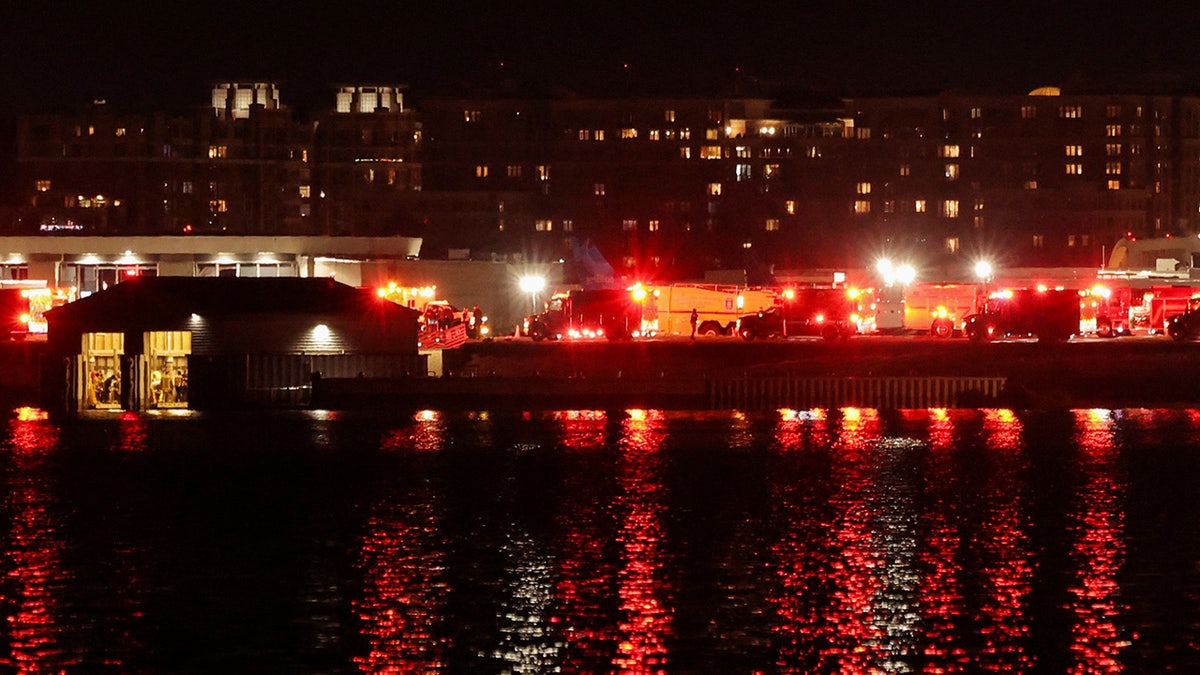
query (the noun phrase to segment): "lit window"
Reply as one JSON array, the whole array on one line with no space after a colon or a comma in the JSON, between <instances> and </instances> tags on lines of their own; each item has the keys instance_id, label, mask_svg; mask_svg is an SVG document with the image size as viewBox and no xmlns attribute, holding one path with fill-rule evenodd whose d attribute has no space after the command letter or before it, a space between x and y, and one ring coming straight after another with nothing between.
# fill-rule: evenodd
<instances>
[{"instance_id":1,"label":"lit window","mask_svg":"<svg viewBox=\"0 0 1200 675\"><path fill-rule=\"evenodd\" d=\"M623 231L628 232L636 231L637 227L637 221L634 219L626 219L622 221L622 227Z\"/></svg>"},{"instance_id":2,"label":"lit window","mask_svg":"<svg viewBox=\"0 0 1200 675\"><path fill-rule=\"evenodd\" d=\"M208 152L208 156L210 159L225 158L227 155L227 146L210 146Z\"/></svg>"},{"instance_id":3,"label":"lit window","mask_svg":"<svg viewBox=\"0 0 1200 675\"><path fill-rule=\"evenodd\" d=\"M722 183L708 183L708 196L717 196L721 195L722 191Z\"/></svg>"},{"instance_id":4,"label":"lit window","mask_svg":"<svg viewBox=\"0 0 1200 675\"><path fill-rule=\"evenodd\" d=\"M970 119L980 119L982 116L982 108L970 108Z\"/></svg>"},{"instance_id":5,"label":"lit window","mask_svg":"<svg viewBox=\"0 0 1200 675\"><path fill-rule=\"evenodd\" d=\"M126 128L122 127L115 128L115 136L120 137L126 136Z\"/></svg>"},{"instance_id":6,"label":"lit window","mask_svg":"<svg viewBox=\"0 0 1200 675\"><path fill-rule=\"evenodd\" d=\"M648 139L652 141L656 141L660 140L660 131L656 129L648 131Z\"/></svg>"},{"instance_id":7,"label":"lit window","mask_svg":"<svg viewBox=\"0 0 1200 675\"><path fill-rule=\"evenodd\" d=\"M564 219L562 222L562 230L566 232L572 232L574 228L573 225L573 220L569 219Z\"/></svg>"},{"instance_id":8,"label":"lit window","mask_svg":"<svg viewBox=\"0 0 1200 675\"><path fill-rule=\"evenodd\" d=\"M768 218L765 222L765 230L770 232L775 231L779 231L780 227L780 220L776 218Z\"/></svg>"},{"instance_id":9,"label":"lit window","mask_svg":"<svg viewBox=\"0 0 1200 675\"><path fill-rule=\"evenodd\" d=\"M701 159L721 159L722 155L720 146L702 146L700 152Z\"/></svg>"},{"instance_id":10,"label":"lit window","mask_svg":"<svg viewBox=\"0 0 1200 675\"><path fill-rule=\"evenodd\" d=\"M947 253L954 254L958 252L960 244L959 238L955 237L945 238L945 249Z\"/></svg>"},{"instance_id":11,"label":"lit window","mask_svg":"<svg viewBox=\"0 0 1200 675\"><path fill-rule=\"evenodd\" d=\"M899 176L906 177L911 175L911 165L907 164L902 164L899 168Z\"/></svg>"},{"instance_id":12,"label":"lit window","mask_svg":"<svg viewBox=\"0 0 1200 675\"><path fill-rule=\"evenodd\" d=\"M622 128L619 136L623 139L636 139L638 136L637 130L634 128Z\"/></svg>"},{"instance_id":13,"label":"lit window","mask_svg":"<svg viewBox=\"0 0 1200 675\"><path fill-rule=\"evenodd\" d=\"M636 264L636 259L632 256L624 256L623 259L623 264L625 268L633 268Z\"/></svg>"},{"instance_id":14,"label":"lit window","mask_svg":"<svg viewBox=\"0 0 1200 675\"><path fill-rule=\"evenodd\" d=\"M1044 235L1033 235L1032 240L1032 244L1034 248L1044 248Z\"/></svg>"},{"instance_id":15,"label":"lit window","mask_svg":"<svg viewBox=\"0 0 1200 675\"><path fill-rule=\"evenodd\" d=\"M1065 156L1072 157L1077 157L1082 156L1083 150L1081 145L1069 145L1065 146Z\"/></svg>"},{"instance_id":16,"label":"lit window","mask_svg":"<svg viewBox=\"0 0 1200 675\"><path fill-rule=\"evenodd\" d=\"M605 196L606 192L605 184L601 183L596 183L593 187L593 192L595 196Z\"/></svg>"},{"instance_id":17,"label":"lit window","mask_svg":"<svg viewBox=\"0 0 1200 675\"><path fill-rule=\"evenodd\" d=\"M669 123L674 123L676 118L675 110L664 110L664 120Z\"/></svg>"},{"instance_id":18,"label":"lit window","mask_svg":"<svg viewBox=\"0 0 1200 675\"><path fill-rule=\"evenodd\" d=\"M605 134L604 130L595 130L593 133L594 141L603 141L605 138Z\"/></svg>"},{"instance_id":19,"label":"lit window","mask_svg":"<svg viewBox=\"0 0 1200 675\"><path fill-rule=\"evenodd\" d=\"M856 200L854 203L854 213L861 215L870 213L871 208L871 204L869 200Z\"/></svg>"},{"instance_id":20,"label":"lit window","mask_svg":"<svg viewBox=\"0 0 1200 675\"><path fill-rule=\"evenodd\" d=\"M48 180L43 179L36 181L36 188L38 192L46 192L50 191L52 183Z\"/></svg>"},{"instance_id":21,"label":"lit window","mask_svg":"<svg viewBox=\"0 0 1200 675\"><path fill-rule=\"evenodd\" d=\"M221 199L216 199L214 200L210 200L210 211L214 213L222 213L227 212L227 204L225 200Z\"/></svg>"},{"instance_id":22,"label":"lit window","mask_svg":"<svg viewBox=\"0 0 1200 675\"><path fill-rule=\"evenodd\" d=\"M769 179L773 178L777 176L779 172L780 166L779 164L766 164L763 168L763 172L764 178Z\"/></svg>"},{"instance_id":23,"label":"lit window","mask_svg":"<svg viewBox=\"0 0 1200 675\"><path fill-rule=\"evenodd\" d=\"M190 181L183 181L181 188L182 193L187 194L193 194L193 183Z\"/></svg>"},{"instance_id":24,"label":"lit window","mask_svg":"<svg viewBox=\"0 0 1200 675\"><path fill-rule=\"evenodd\" d=\"M1112 190L1120 190L1120 179L1109 179L1107 182L1107 189Z\"/></svg>"},{"instance_id":25,"label":"lit window","mask_svg":"<svg viewBox=\"0 0 1200 675\"><path fill-rule=\"evenodd\" d=\"M1067 163L1065 166L1065 170L1066 174L1071 175L1083 175L1083 165L1079 163Z\"/></svg>"},{"instance_id":26,"label":"lit window","mask_svg":"<svg viewBox=\"0 0 1200 675\"><path fill-rule=\"evenodd\" d=\"M680 140L690 140L691 135L690 133L690 129L686 128L678 130L678 136Z\"/></svg>"},{"instance_id":27,"label":"lit window","mask_svg":"<svg viewBox=\"0 0 1200 675\"><path fill-rule=\"evenodd\" d=\"M948 218L957 218L959 214L959 200L946 200L942 202L942 216Z\"/></svg>"},{"instance_id":28,"label":"lit window","mask_svg":"<svg viewBox=\"0 0 1200 675\"><path fill-rule=\"evenodd\" d=\"M978 212L984 210L984 200L981 198L977 198L974 200L973 207L974 211Z\"/></svg>"},{"instance_id":29,"label":"lit window","mask_svg":"<svg viewBox=\"0 0 1200 675\"><path fill-rule=\"evenodd\" d=\"M549 219L536 219L535 222L535 230L539 232L545 232L552 231L552 221Z\"/></svg>"},{"instance_id":30,"label":"lit window","mask_svg":"<svg viewBox=\"0 0 1200 675\"><path fill-rule=\"evenodd\" d=\"M1036 119L1037 107L1033 105L1022 105L1020 108L1020 115L1022 119Z\"/></svg>"},{"instance_id":31,"label":"lit window","mask_svg":"<svg viewBox=\"0 0 1200 675\"><path fill-rule=\"evenodd\" d=\"M751 177L751 165L747 164L737 164L735 168L735 177L738 182L749 180Z\"/></svg>"},{"instance_id":32,"label":"lit window","mask_svg":"<svg viewBox=\"0 0 1200 675\"><path fill-rule=\"evenodd\" d=\"M1114 144L1106 144L1106 154L1109 156L1117 156L1121 155L1122 147L1118 142Z\"/></svg>"},{"instance_id":33,"label":"lit window","mask_svg":"<svg viewBox=\"0 0 1200 675\"><path fill-rule=\"evenodd\" d=\"M1106 125L1106 136L1111 138L1120 137L1122 129L1121 125L1117 124Z\"/></svg>"},{"instance_id":34,"label":"lit window","mask_svg":"<svg viewBox=\"0 0 1200 675\"><path fill-rule=\"evenodd\" d=\"M590 140L590 131L585 129L581 129L578 133L578 139L581 141L586 141Z\"/></svg>"},{"instance_id":35,"label":"lit window","mask_svg":"<svg viewBox=\"0 0 1200 675\"><path fill-rule=\"evenodd\" d=\"M489 167L486 165L477 165L475 168L475 174L477 178L484 178L488 176L489 171Z\"/></svg>"},{"instance_id":36,"label":"lit window","mask_svg":"<svg viewBox=\"0 0 1200 675\"><path fill-rule=\"evenodd\" d=\"M871 193L871 182L858 182L856 185L856 194L863 195L867 195Z\"/></svg>"},{"instance_id":37,"label":"lit window","mask_svg":"<svg viewBox=\"0 0 1200 675\"><path fill-rule=\"evenodd\" d=\"M477 110L464 110L464 122L469 123L474 123L479 121L481 114L481 112Z\"/></svg>"},{"instance_id":38,"label":"lit window","mask_svg":"<svg viewBox=\"0 0 1200 675\"><path fill-rule=\"evenodd\" d=\"M973 225L975 229L982 229L984 226L984 217L976 215L973 220Z\"/></svg>"},{"instance_id":39,"label":"lit window","mask_svg":"<svg viewBox=\"0 0 1200 675\"><path fill-rule=\"evenodd\" d=\"M1106 162L1106 174L1111 176L1116 175L1121 175L1122 171L1122 166L1121 162L1117 161Z\"/></svg>"},{"instance_id":40,"label":"lit window","mask_svg":"<svg viewBox=\"0 0 1200 675\"><path fill-rule=\"evenodd\" d=\"M507 176L510 178L520 178L522 175L522 167L519 165L508 165L506 169Z\"/></svg>"},{"instance_id":41,"label":"lit window","mask_svg":"<svg viewBox=\"0 0 1200 675\"><path fill-rule=\"evenodd\" d=\"M884 213L890 214L895 212L896 204L895 200L888 199L883 201L883 209Z\"/></svg>"},{"instance_id":42,"label":"lit window","mask_svg":"<svg viewBox=\"0 0 1200 675\"><path fill-rule=\"evenodd\" d=\"M1023 184L1023 189L1028 190L1036 190L1038 186L1036 180L1026 180Z\"/></svg>"},{"instance_id":43,"label":"lit window","mask_svg":"<svg viewBox=\"0 0 1200 675\"><path fill-rule=\"evenodd\" d=\"M941 156L944 158L958 158L960 155L960 147L957 145L943 145L941 150L942 152Z\"/></svg>"},{"instance_id":44,"label":"lit window","mask_svg":"<svg viewBox=\"0 0 1200 675\"><path fill-rule=\"evenodd\" d=\"M680 157L683 159L691 159L691 147L679 147Z\"/></svg>"},{"instance_id":45,"label":"lit window","mask_svg":"<svg viewBox=\"0 0 1200 675\"><path fill-rule=\"evenodd\" d=\"M1067 243L1069 247L1073 247L1077 246L1076 235L1068 235L1068 241Z\"/></svg>"},{"instance_id":46,"label":"lit window","mask_svg":"<svg viewBox=\"0 0 1200 675\"><path fill-rule=\"evenodd\" d=\"M1082 110L1080 106L1059 106L1059 117L1063 119L1078 119L1082 117Z\"/></svg>"},{"instance_id":47,"label":"lit window","mask_svg":"<svg viewBox=\"0 0 1200 675\"><path fill-rule=\"evenodd\" d=\"M785 203L785 209L786 213L790 215L794 215L796 211L796 204L795 200L787 200Z\"/></svg>"},{"instance_id":48,"label":"lit window","mask_svg":"<svg viewBox=\"0 0 1200 675\"><path fill-rule=\"evenodd\" d=\"M544 182L550 180L550 167L547 165L539 165L537 168L537 176L539 181Z\"/></svg>"},{"instance_id":49,"label":"lit window","mask_svg":"<svg viewBox=\"0 0 1200 675\"><path fill-rule=\"evenodd\" d=\"M922 199L919 199L914 201L914 209L916 213L925 213L927 209L926 204L926 200Z\"/></svg>"},{"instance_id":50,"label":"lit window","mask_svg":"<svg viewBox=\"0 0 1200 675\"><path fill-rule=\"evenodd\" d=\"M715 128L707 128L705 134L706 140L720 140L720 130Z\"/></svg>"},{"instance_id":51,"label":"lit window","mask_svg":"<svg viewBox=\"0 0 1200 675\"><path fill-rule=\"evenodd\" d=\"M946 180L951 181L956 181L959 177L959 164L946 164L944 168L944 175Z\"/></svg>"},{"instance_id":52,"label":"lit window","mask_svg":"<svg viewBox=\"0 0 1200 675\"><path fill-rule=\"evenodd\" d=\"M660 221L656 219L652 219L648 221L648 225L647 230L651 232L659 231L660 227Z\"/></svg>"},{"instance_id":53,"label":"lit window","mask_svg":"<svg viewBox=\"0 0 1200 675\"><path fill-rule=\"evenodd\" d=\"M311 194L311 187L308 185L299 185L299 196L304 199L310 198Z\"/></svg>"}]
</instances>

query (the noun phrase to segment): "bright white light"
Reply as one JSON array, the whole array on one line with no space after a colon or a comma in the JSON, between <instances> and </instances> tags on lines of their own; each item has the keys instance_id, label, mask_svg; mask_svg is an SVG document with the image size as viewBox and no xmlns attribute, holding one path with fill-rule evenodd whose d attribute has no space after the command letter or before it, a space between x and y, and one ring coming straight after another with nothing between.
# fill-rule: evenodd
<instances>
[{"instance_id":1,"label":"bright white light","mask_svg":"<svg viewBox=\"0 0 1200 675\"><path fill-rule=\"evenodd\" d=\"M327 342L331 339L332 333L329 327L324 324L319 324L314 327L312 332L314 340L321 342Z\"/></svg>"},{"instance_id":2,"label":"bright white light","mask_svg":"<svg viewBox=\"0 0 1200 675\"><path fill-rule=\"evenodd\" d=\"M915 270L912 265L904 264L897 267L895 271L897 281L904 285L911 284L915 279Z\"/></svg>"},{"instance_id":3,"label":"bright white light","mask_svg":"<svg viewBox=\"0 0 1200 675\"><path fill-rule=\"evenodd\" d=\"M519 287L523 292L530 293L537 293L543 291L545 287L545 278L540 276L531 275L519 278Z\"/></svg>"},{"instance_id":4,"label":"bright white light","mask_svg":"<svg viewBox=\"0 0 1200 675\"><path fill-rule=\"evenodd\" d=\"M888 258L882 258L877 261L876 268L877 272L886 279L892 276L894 268L893 264Z\"/></svg>"},{"instance_id":5,"label":"bright white light","mask_svg":"<svg viewBox=\"0 0 1200 675\"><path fill-rule=\"evenodd\" d=\"M992 265L988 261L980 260L975 263L974 270L977 277L984 280L991 278L993 271Z\"/></svg>"}]
</instances>

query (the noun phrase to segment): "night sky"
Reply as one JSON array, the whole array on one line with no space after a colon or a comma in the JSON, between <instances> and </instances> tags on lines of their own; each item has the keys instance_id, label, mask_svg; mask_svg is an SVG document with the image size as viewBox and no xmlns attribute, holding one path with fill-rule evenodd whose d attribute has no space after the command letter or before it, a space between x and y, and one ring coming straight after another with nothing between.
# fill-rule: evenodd
<instances>
[{"instance_id":1,"label":"night sky","mask_svg":"<svg viewBox=\"0 0 1200 675\"><path fill-rule=\"evenodd\" d=\"M1200 68L1200 11L1178 10L1173 14L1149 4L1092 3L1092 7L1047 2L871 3L722 3L636 2L579 3L463 2L440 0L373 2L288 2L245 0L239 3L9 2L0 12L0 113L70 110L96 97L130 110L206 104L212 81L265 80L280 82L284 101L301 110L330 105L332 83L408 83L411 97L461 91L466 84L492 85L508 80L544 90L560 84L583 94L726 93L733 84L768 86L781 82L836 95L927 93L951 88L1012 93L1052 84L1143 81L1148 77L1193 83Z\"/></svg>"}]
</instances>

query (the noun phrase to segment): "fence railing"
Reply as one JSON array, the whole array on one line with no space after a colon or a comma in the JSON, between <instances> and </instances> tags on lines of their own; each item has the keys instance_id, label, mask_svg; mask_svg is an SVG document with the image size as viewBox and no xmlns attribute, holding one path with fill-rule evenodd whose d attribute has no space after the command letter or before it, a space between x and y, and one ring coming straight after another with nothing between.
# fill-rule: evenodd
<instances>
[{"instance_id":1,"label":"fence railing","mask_svg":"<svg viewBox=\"0 0 1200 675\"><path fill-rule=\"evenodd\" d=\"M802 377L798 376L748 377L710 380L709 405L711 409L757 409L831 407L909 408L952 407L960 406L975 407L997 399L1004 389L1006 377Z\"/></svg>"}]
</instances>

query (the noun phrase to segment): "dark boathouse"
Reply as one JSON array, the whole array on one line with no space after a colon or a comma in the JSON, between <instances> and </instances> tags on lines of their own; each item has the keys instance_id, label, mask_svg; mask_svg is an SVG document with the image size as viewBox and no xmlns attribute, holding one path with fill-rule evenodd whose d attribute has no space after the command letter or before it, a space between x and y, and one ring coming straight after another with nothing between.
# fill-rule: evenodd
<instances>
[{"instance_id":1,"label":"dark boathouse","mask_svg":"<svg viewBox=\"0 0 1200 675\"><path fill-rule=\"evenodd\" d=\"M44 386L52 405L61 400L67 410L217 409L244 406L302 406L308 403L314 377L398 377L426 373L425 357L418 354L418 313L364 289L352 287L327 278L136 277L47 313L49 346L52 357Z\"/></svg>"}]
</instances>

